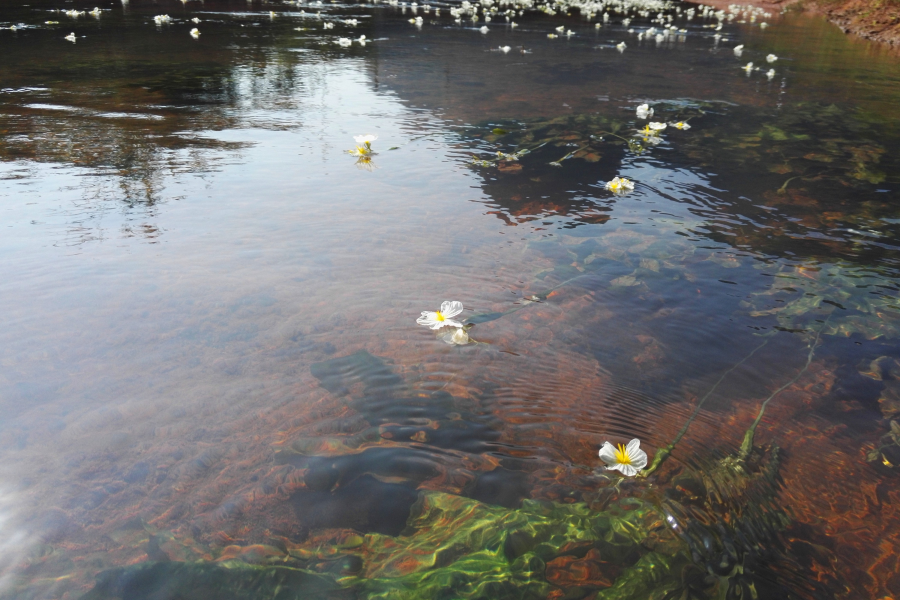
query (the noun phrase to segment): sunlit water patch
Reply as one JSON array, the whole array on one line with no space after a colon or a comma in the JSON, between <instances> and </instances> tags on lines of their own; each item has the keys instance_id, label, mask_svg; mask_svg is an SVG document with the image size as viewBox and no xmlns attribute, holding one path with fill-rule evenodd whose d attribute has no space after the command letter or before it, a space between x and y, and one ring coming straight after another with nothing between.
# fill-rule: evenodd
<instances>
[{"instance_id":1,"label":"sunlit water patch","mask_svg":"<svg viewBox=\"0 0 900 600\"><path fill-rule=\"evenodd\" d=\"M625 13L619 3L533 10L518 4L433 6L132 1L94 9L49 1L0 10L0 131L2 332L0 336L0 596L12 598L252 598L264 596L346 598L882 598L898 594L896 465L900 465L900 286L897 281L898 129L890 111L900 95L894 57L805 16L645 2ZM606 441L620 453L600 459Z\"/></svg>"}]
</instances>

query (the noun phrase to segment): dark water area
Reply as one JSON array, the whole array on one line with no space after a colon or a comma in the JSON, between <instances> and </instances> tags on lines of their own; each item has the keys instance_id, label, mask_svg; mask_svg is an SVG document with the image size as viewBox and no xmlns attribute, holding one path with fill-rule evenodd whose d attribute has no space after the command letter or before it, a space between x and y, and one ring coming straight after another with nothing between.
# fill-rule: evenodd
<instances>
[{"instance_id":1,"label":"dark water area","mask_svg":"<svg viewBox=\"0 0 900 600\"><path fill-rule=\"evenodd\" d=\"M882 599L900 596L900 120L900 71L896 52L849 38L820 18L738 9L718 15L688 3L558 4L554 15L486 2L477 22L457 5L143 1L91 3L40 0L0 7L0 373L0 599L336 598L769 599ZM605 468L599 449L638 438L652 465L635 478ZM415 320L449 300L462 302L461 328L428 329ZM607 187L617 176L634 184L622 194ZM353 136L378 136L360 153Z\"/></svg>"}]
</instances>

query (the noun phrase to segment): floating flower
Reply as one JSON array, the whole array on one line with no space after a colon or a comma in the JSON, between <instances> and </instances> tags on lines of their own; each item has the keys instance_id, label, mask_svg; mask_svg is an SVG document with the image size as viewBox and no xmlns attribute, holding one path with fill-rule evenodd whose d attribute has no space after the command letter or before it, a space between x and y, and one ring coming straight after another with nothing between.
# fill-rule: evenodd
<instances>
[{"instance_id":1,"label":"floating flower","mask_svg":"<svg viewBox=\"0 0 900 600\"><path fill-rule=\"evenodd\" d=\"M366 134L367 135L354 136L354 139L358 146L353 150L347 151L351 154L357 156L366 156L374 153L370 144L377 139L377 136ZM341 40L346 40L348 45L350 45L351 40L342 37Z\"/></svg>"},{"instance_id":2,"label":"floating flower","mask_svg":"<svg viewBox=\"0 0 900 600\"><path fill-rule=\"evenodd\" d=\"M158 15L154 17L155 24L160 25L172 22L171 21L171 17L167 15Z\"/></svg>"},{"instance_id":3,"label":"floating flower","mask_svg":"<svg viewBox=\"0 0 900 600\"><path fill-rule=\"evenodd\" d=\"M554 39L558 37L556 34L550 33L546 36L550 39Z\"/></svg>"},{"instance_id":4,"label":"floating flower","mask_svg":"<svg viewBox=\"0 0 900 600\"><path fill-rule=\"evenodd\" d=\"M329 22L327 22L323 24L324 29L329 30L334 28L334 24Z\"/></svg>"},{"instance_id":5,"label":"floating flower","mask_svg":"<svg viewBox=\"0 0 900 600\"><path fill-rule=\"evenodd\" d=\"M636 114L639 119L647 119L653 115L654 111L647 103L640 105L636 108Z\"/></svg>"},{"instance_id":6,"label":"floating flower","mask_svg":"<svg viewBox=\"0 0 900 600\"><path fill-rule=\"evenodd\" d=\"M604 443L599 452L599 457L607 464L606 470L619 470L623 475L631 477L637 475L640 471L646 467L648 461L646 453L640 449L640 440L636 438L630 441L627 445L619 444L617 448L607 441Z\"/></svg>"},{"instance_id":7,"label":"floating flower","mask_svg":"<svg viewBox=\"0 0 900 600\"><path fill-rule=\"evenodd\" d=\"M482 34L486 34L489 32L489 28L486 26L482 26L479 30Z\"/></svg>"},{"instance_id":8,"label":"floating flower","mask_svg":"<svg viewBox=\"0 0 900 600\"><path fill-rule=\"evenodd\" d=\"M347 47L351 46L352 42L353 41L349 38L344 38L342 37L337 40L338 44L343 47Z\"/></svg>"},{"instance_id":9,"label":"floating flower","mask_svg":"<svg viewBox=\"0 0 900 600\"><path fill-rule=\"evenodd\" d=\"M778 57L775 55L770 53L766 56L766 60L768 63L772 63L778 60Z\"/></svg>"},{"instance_id":10,"label":"floating flower","mask_svg":"<svg viewBox=\"0 0 900 600\"><path fill-rule=\"evenodd\" d=\"M357 41L360 45L365 46L368 41L365 35L361 35L359 39Z\"/></svg>"},{"instance_id":11,"label":"floating flower","mask_svg":"<svg viewBox=\"0 0 900 600\"><path fill-rule=\"evenodd\" d=\"M769 69L771 70L767 71L766 75L769 80L772 80L776 74L776 71L773 69Z\"/></svg>"},{"instance_id":12,"label":"floating flower","mask_svg":"<svg viewBox=\"0 0 900 600\"><path fill-rule=\"evenodd\" d=\"M634 188L634 183L626 178L615 177L615 178L605 184L606 189L617 194L623 194L632 191Z\"/></svg>"},{"instance_id":13,"label":"floating flower","mask_svg":"<svg viewBox=\"0 0 900 600\"><path fill-rule=\"evenodd\" d=\"M68 41L75 43L76 41L76 37L74 33L74 31L67 36L66 35L64 39L65 39Z\"/></svg>"},{"instance_id":14,"label":"floating flower","mask_svg":"<svg viewBox=\"0 0 900 600\"><path fill-rule=\"evenodd\" d=\"M192 18L191 21L196 24L198 24L202 21L200 19L195 17L196 18Z\"/></svg>"},{"instance_id":15,"label":"floating flower","mask_svg":"<svg viewBox=\"0 0 900 600\"><path fill-rule=\"evenodd\" d=\"M620 42L620 43L616 45L616 49L622 54L627 47L627 46L624 42Z\"/></svg>"},{"instance_id":16,"label":"floating flower","mask_svg":"<svg viewBox=\"0 0 900 600\"><path fill-rule=\"evenodd\" d=\"M741 56L744 49L744 45L740 43L740 45L734 47L734 53L737 57Z\"/></svg>"},{"instance_id":17,"label":"floating flower","mask_svg":"<svg viewBox=\"0 0 900 600\"><path fill-rule=\"evenodd\" d=\"M504 53L508 53L511 49L511 47L509 46L501 46L503 47L499 47L499 50Z\"/></svg>"},{"instance_id":18,"label":"floating flower","mask_svg":"<svg viewBox=\"0 0 900 600\"><path fill-rule=\"evenodd\" d=\"M423 311L417 321L418 324L427 326L435 330L447 326L462 328L462 324L456 321L451 318L458 315L463 311L463 303L456 301L444 301L441 306L440 310L436 312L431 312Z\"/></svg>"},{"instance_id":19,"label":"floating flower","mask_svg":"<svg viewBox=\"0 0 900 600\"><path fill-rule=\"evenodd\" d=\"M189 33L195 39L199 39L200 33L198 29L196 28L192 28Z\"/></svg>"},{"instance_id":20,"label":"floating flower","mask_svg":"<svg viewBox=\"0 0 900 600\"><path fill-rule=\"evenodd\" d=\"M685 130L690 129L690 125L686 122L681 121L674 123L671 124L674 128Z\"/></svg>"},{"instance_id":21,"label":"floating flower","mask_svg":"<svg viewBox=\"0 0 900 600\"><path fill-rule=\"evenodd\" d=\"M742 67L748 74L748 76L753 69L754 64L752 61L747 63L744 67Z\"/></svg>"}]
</instances>

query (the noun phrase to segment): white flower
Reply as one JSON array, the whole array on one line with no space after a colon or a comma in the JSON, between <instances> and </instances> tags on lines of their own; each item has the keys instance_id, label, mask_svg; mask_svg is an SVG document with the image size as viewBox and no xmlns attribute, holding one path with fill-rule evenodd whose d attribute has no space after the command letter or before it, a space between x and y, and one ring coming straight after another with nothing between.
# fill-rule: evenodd
<instances>
[{"instance_id":1,"label":"white flower","mask_svg":"<svg viewBox=\"0 0 900 600\"><path fill-rule=\"evenodd\" d=\"M599 452L599 457L607 464L606 470L619 470L623 475L631 477L636 475L647 466L648 459L646 453L640 449L640 440L636 438L630 441L627 445L619 444L617 448L607 441L604 443Z\"/></svg>"},{"instance_id":2,"label":"white flower","mask_svg":"<svg viewBox=\"0 0 900 600\"><path fill-rule=\"evenodd\" d=\"M441 306L440 310L436 312L431 312L423 311L417 321L418 324L427 326L434 330L447 326L453 326L458 328L462 328L462 324L451 319L451 318L460 314L463 310L463 303L456 301L444 301Z\"/></svg>"},{"instance_id":3,"label":"white flower","mask_svg":"<svg viewBox=\"0 0 900 600\"><path fill-rule=\"evenodd\" d=\"M198 29L197 28L193 28L189 33L194 39L198 39L200 35L200 33Z\"/></svg>"},{"instance_id":4,"label":"white flower","mask_svg":"<svg viewBox=\"0 0 900 600\"><path fill-rule=\"evenodd\" d=\"M324 24L324 29L333 29L334 25L333 23L327 22L325 23Z\"/></svg>"},{"instance_id":5,"label":"white flower","mask_svg":"<svg viewBox=\"0 0 900 600\"><path fill-rule=\"evenodd\" d=\"M511 47L509 46L503 46L499 48L500 51L504 53L508 53L511 49Z\"/></svg>"},{"instance_id":6,"label":"white flower","mask_svg":"<svg viewBox=\"0 0 900 600\"><path fill-rule=\"evenodd\" d=\"M354 136L357 146L355 149L348 151L351 155L362 157L374 154L371 145L372 142L378 139L376 135L366 134L367 135ZM338 42L343 46L348 46L353 42L348 38L341 38Z\"/></svg>"},{"instance_id":7,"label":"white flower","mask_svg":"<svg viewBox=\"0 0 900 600\"><path fill-rule=\"evenodd\" d=\"M766 75L769 80L773 79L776 74L776 72L774 68L771 68L766 74Z\"/></svg>"},{"instance_id":8,"label":"white flower","mask_svg":"<svg viewBox=\"0 0 900 600\"><path fill-rule=\"evenodd\" d=\"M560 26L555 29L558 33L564 33L565 29L565 26Z\"/></svg>"},{"instance_id":9,"label":"white flower","mask_svg":"<svg viewBox=\"0 0 900 600\"><path fill-rule=\"evenodd\" d=\"M605 184L606 189L617 194L623 194L633 190L635 184L626 178L615 177L615 178Z\"/></svg>"},{"instance_id":10,"label":"white flower","mask_svg":"<svg viewBox=\"0 0 900 600\"><path fill-rule=\"evenodd\" d=\"M365 35L361 35L359 39L357 40L360 45L365 46L365 45L367 42L368 41Z\"/></svg>"},{"instance_id":11,"label":"white flower","mask_svg":"<svg viewBox=\"0 0 900 600\"><path fill-rule=\"evenodd\" d=\"M671 123L673 127L684 130L690 129L690 125L686 122L681 121L674 123Z\"/></svg>"},{"instance_id":12,"label":"white flower","mask_svg":"<svg viewBox=\"0 0 900 600\"><path fill-rule=\"evenodd\" d=\"M74 31L67 36L63 39L67 39L65 40L75 43L76 41L76 37L74 33Z\"/></svg>"},{"instance_id":13,"label":"white flower","mask_svg":"<svg viewBox=\"0 0 900 600\"><path fill-rule=\"evenodd\" d=\"M647 128L655 133L656 132L664 130L667 126L666 123L654 122L650 122L647 126Z\"/></svg>"},{"instance_id":14,"label":"white flower","mask_svg":"<svg viewBox=\"0 0 900 600\"><path fill-rule=\"evenodd\" d=\"M343 38L343 37L338 39L337 43L341 46L343 47L347 47L351 46L352 42L353 41L349 38Z\"/></svg>"},{"instance_id":15,"label":"white flower","mask_svg":"<svg viewBox=\"0 0 900 600\"><path fill-rule=\"evenodd\" d=\"M734 53L737 57L741 56L744 49L744 45L740 43L740 45L734 47Z\"/></svg>"},{"instance_id":16,"label":"white flower","mask_svg":"<svg viewBox=\"0 0 900 600\"><path fill-rule=\"evenodd\" d=\"M154 17L154 20L157 25L161 25L162 24L171 22L171 18L167 15L159 15Z\"/></svg>"},{"instance_id":17,"label":"white flower","mask_svg":"<svg viewBox=\"0 0 900 600\"><path fill-rule=\"evenodd\" d=\"M627 47L627 46L624 42L620 42L620 43L616 45L616 49L622 54Z\"/></svg>"},{"instance_id":18,"label":"white flower","mask_svg":"<svg viewBox=\"0 0 900 600\"><path fill-rule=\"evenodd\" d=\"M637 118L642 119L647 119L653 115L654 111L647 103L640 105L636 108Z\"/></svg>"},{"instance_id":19,"label":"white flower","mask_svg":"<svg viewBox=\"0 0 900 600\"><path fill-rule=\"evenodd\" d=\"M195 17L196 18L191 19L192 22L196 24L198 24L202 21L200 19Z\"/></svg>"},{"instance_id":20,"label":"white flower","mask_svg":"<svg viewBox=\"0 0 900 600\"><path fill-rule=\"evenodd\" d=\"M554 39L558 37L556 34L550 33L546 36L550 39Z\"/></svg>"},{"instance_id":21,"label":"white flower","mask_svg":"<svg viewBox=\"0 0 900 600\"><path fill-rule=\"evenodd\" d=\"M486 26L482 26L479 31L483 34L487 34L489 32L489 28Z\"/></svg>"},{"instance_id":22,"label":"white flower","mask_svg":"<svg viewBox=\"0 0 900 600\"><path fill-rule=\"evenodd\" d=\"M753 69L754 63L752 61L747 63L744 67L741 67L749 74Z\"/></svg>"},{"instance_id":23,"label":"white flower","mask_svg":"<svg viewBox=\"0 0 900 600\"><path fill-rule=\"evenodd\" d=\"M777 56L773 54L769 54L765 57L768 63L772 63L778 60Z\"/></svg>"}]
</instances>

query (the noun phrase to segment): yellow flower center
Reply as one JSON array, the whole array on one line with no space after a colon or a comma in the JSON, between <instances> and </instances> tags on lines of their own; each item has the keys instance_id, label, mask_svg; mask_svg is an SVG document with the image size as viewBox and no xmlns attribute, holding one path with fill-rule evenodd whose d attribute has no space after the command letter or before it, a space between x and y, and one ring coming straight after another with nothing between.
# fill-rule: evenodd
<instances>
[{"instance_id":1,"label":"yellow flower center","mask_svg":"<svg viewBox=\"0 0 900 600\"><path fill-rule=\"evenodd\" d=\"M438 312L435 313L437 321L442 322L446 319L445 318L442 313L438 311Z\"/></svg>"},{"instance_id":2,"label":"yellow flower center","mask_svg":"<svg viewBox=\"0 0 900 600\"><path fill-rule=\"evenodd\" d=\"M627 465L631 465L631 459L624 444L618 444L618 448L615 452L616 461L620 464Z\"/></svg>"}]
</instances>

